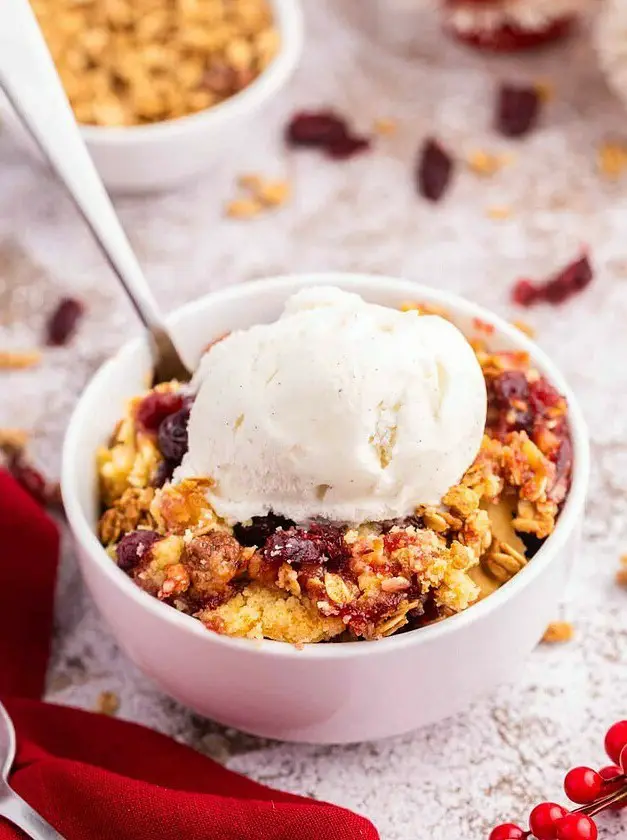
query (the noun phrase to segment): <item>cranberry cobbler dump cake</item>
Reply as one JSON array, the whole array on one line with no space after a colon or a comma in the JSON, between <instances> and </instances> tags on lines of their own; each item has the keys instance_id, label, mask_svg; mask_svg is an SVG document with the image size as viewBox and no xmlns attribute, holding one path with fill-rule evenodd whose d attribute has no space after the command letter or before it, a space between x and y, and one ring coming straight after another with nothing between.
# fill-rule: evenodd
<instances>
[{"instance_id":1,"label":"cranberry cobbler dump cake","mask_svg":"<svg viewBox=\"0 0 627 840\"><path fill-rule=\"evenodd\" d=\"M531 363L526 352L492 352L484 341L472 341L472 360L484 381L482 427L462 471L433 499L416 478L416 503L408 510L402 487L383 491L381 482L371 485L386 503L370 509L368 499L350 500L360 519L347 515L347 493L338 501L332 493L333 480L312 486L311 503L301 517L297 502L305 491L290 480L295 492L278 502L267 477L269 500L257 508L248 486L238 494L231 476L235 449L204 474L196 467L194 435L219 428L198 411L209 378L199 385L163 384L131 400L109 443L98 452L98 469L103 510L98 533L113 562L147 593L202 622L209 630L233 636L274 639L296 644L378 638L419 627L458 613L500 586L521 570L552 530L571 482L572 454L565 400ZM386 479L394 457L414 457L397 404L393 424L381 428L388 415L379 400L367 449L360 451L361 465L372 455L380 475ZM437 419L456 408L443 403L452 371L437 364L436 377L440 392L431 412ZM411 318L411 330L436 318L409 306L389 318ZM303 467L306 447L289 440L290 457ZM222 346L226 358L238 349L226 340L208 349L203 364ZM233 435L243 434L248 417L233 414ZM263 350L256 345L253 367L263 369ZM390 324L379 322L381 341L389 341ZM259 445L257 420L242 451L252 441ZM350 332L355 322L343 310L340 321ZM429 473L436 485L442 478L435 460ZM274 424L271 430L284 446L288 436ZM322 409L329 424L334 421L332 401ZM241 473L253 483L255 474L249 462ZM403 512L388 518L371 515L380 510ZM417 432L422 446L427 438L426 422ZM317 515L326 510L341 511L343 516ZM419 451L417 465L430 455L425 449ZM330 447L334 446L333 429L326 429ZM273 369L264 383L282 376ZM411 422L423 423L419 415L409 412ZM371 417L364 402L359 416ZM412 401L403 389L403 407ZM276 411L262 403L264 415ZM393 507L401 497L405 507Z\"/></svg>"}]
</instances>

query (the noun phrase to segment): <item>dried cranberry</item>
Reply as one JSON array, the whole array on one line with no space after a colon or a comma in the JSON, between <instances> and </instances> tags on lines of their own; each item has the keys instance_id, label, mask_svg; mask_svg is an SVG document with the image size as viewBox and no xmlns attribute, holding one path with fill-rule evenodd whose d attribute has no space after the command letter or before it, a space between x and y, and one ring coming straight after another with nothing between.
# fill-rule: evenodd
<instances>
[{"instance_id":1,"label":"dried cranberry","mask_svg":"<svg viewBox=\"0 0 627 840\"><path fill-rule=\"evenodd\" d=\"M319 112L302 112L293 117L286 130L286 142L292 146L321 148L330 158L338 160L346 159L366 150L370 147L370 139L353 133L345 120L331 111L321 111Z\"/></svg>"},{"instance_id":2,"label":"dried cranberry","mask_svg":"<svg viewBox=\"0 0 627 840\"><path fill-rule=\"evenodd\" d=\"M263 549L264 559L268 562L284 562L297 566L315 563L325 563L334 568L342 566L349 556L348 548L344 542L342 530L336 526L328 525L313 525L308 528L298 527L275 531L267 540Z\"/></svg>"},{"instance_id":3,"label":"dried cranberry","mask_svg":"<svg viewBox=\"0 0 627 840\"><path fill-rule=\"evenodd\" d=\"M168 415L160 424L158 432L158 442L159 448L165 459L176 465L180 464L188 448L188 425L190 413L190 407L184 407L173 414Z\"/></svg>"},{"instance_id":4,"label":"dried cranberry","mask_svg":"<svg viewBox=\"0 0 627 840\"><path fill-rule=\"evenodd\" d=\"M538 283L528 280L519 280L515 285L512 292L512 298L514 302L524 306L529 306L538 302L547 302L557 306L587 287L593 278L593 270L587 255L583 256L571 263L547 281Z\"/></svg>"},{"instance_id":5,"label":"dried cranberry","mask_svg":"<svg viewBox=\"0 0 627 840\"><path fill-rule=\"evenodd\" d=\"M141 561L154 543L160 539L160 535L153 531L149 530L139 530L127 534L121 539L117 546L116 551L118 566L126 572L132 571Z\"/></svg>"},{"instance_id":6,"label":"dried cranberry","mask_svg":"<svg viewBox=\"0 0 627 840\"><path fill-rule=\"evenodd\" d=\"M345 120L331 111L321 111L317 112L299 112L290 121L286 129L286 142L292 146L320 147L325 148L335 143L341 143L349 134Z\"/></svg>"},{"instance_id":7,"label":"dried cranberry","mask_svg":"<svg viewBox=\"0 0 627 840\"><path fill-rule=\"evenodd\" d=\"M585 255L570 264L547 282L544 288L544 298L548 303L558 304L563 302L573 295L586 288L593 278L592 268L587 256Z\"/></svg>"},{"instance_id":8,"label":"dried cranberry","mask_svg":"<svg viewBox=\"0 0 627 840\"><path fill-rule=\"evenodd\" d=\"M525 279L520 279L515 284L512 291L512 301L523 306L529 306L536 302L540 297L536 286L531 280Z\"/></svg>"},{"instance_id":9,"label":"dried cranberry","mask_svg":"<svg viewBox=\"0 0 627 840\"><path fill-rule=\"evenodd\" d=\"M74 298L66 297L59 302L56 308L47 321L46 330L46 343L50 346L62 346L66 344L76 331L80 319L84 312L84 306L81 302Z\"/></svg>"},{"instance_id":10,"label":"dried cranberry","mask_svg":"<svg viewBox=\"0 0 627 840\"><path fill-rule=\"evenodd\" d=\"M421 195L431 201L436 202L441 199L449 185L453 170L453 159L448 153L436 140L429 138L424 143L420 151L417 172L418 188Z\"/></svg>"},{"instance_id":11,"label":"dried cranberry","mask_svg":"<svg viewBox=\"0 0 627 840\"><path fill-rule=\"evenodd\" d=\"M548 382L546 378L542 377L537 381L532 383L529 389L529 397L532 410L537 414L543 415L547 409L554 408L561 402L562 398L559 392Z\"/></svg>"},{"instance_id":12,"label":"dried cranberry","mask_svg":"<svg viewBox=\"0 0 627 840\"><path fill-rule=\"evenodd\" d=\"M137 407L136 412L136 421L146 432L157 433L161 424L166 417L177 412L183 407L184 401L184 397L180 393L152 391L145 397L141 401Z\"/></svg>"},{"instance_id":13,"label":"dried cranberry","mask_svg":"<svg viewBox=\"0 0 627 840\"><path fill-rule=\"evenodd\" d=\"M156 470L151 483L152 486L158 488L162 487L165 483L171 480L174 470L178 465L164 459L159 464Z\"/></svg>"},{"instance_id":14,"label":"dried cranberry","mask_svg":"<svg viewBox=\"0 0 627 840\"><path fill-rule=\"evenodd\" d=\"M296 525L293 521L271 512L265 516L257 516L252 518L250 526L239 523L234 526L234 535L241 545L249 547L255 546L259 547L263 546L271 535L280 528L286 530Z\"/></svg>"},{"instance_id":15,"label":"dried cranberry","mask_svg":"<svg viewBox=\"0 0 627 840\"><path fill-rule=\"evenodd\" d=\"M508 137L520 137L526 134L535 126L540 110L541 101L538 91L535 87L518 86L503 84L498 92L496 114L496 128L504 135Z\"/></svg>"},{"instance_id":16,"label":"dried cranberry","mask_svg":"<svg viewBox=\"0 0 627 840\"><path fill-rule=\"evenodd\" d=\"M370 148L371 142L368 138L352 135L347 135L341 139L330 144L325 148L326 155L333 159L342 160L353 156Z\"/></svg>"},{"instance_id":17,"label":"dried cranberry","mask_svg":"<svg viewBox=\"0 0 627 840\"><path fill-rule=\"evenodd\" d=\"M512 401L527 401L529 394L529 388L526 376L523 371L505 371L499 375L493 380L492 385L493 394L496 402L503 407L510 405Z\"/></svg>"},{"instance_id":18,"label":"dried cranberry","mask_svg":"<svg viewBox=\"0 0 627 840\"><path fill-rule=\"evenodd\" d=\"M545 542L545 538L539 538L534 534L522 532L517 532L518 535L525 547L525 552L527 559L531 559L539 550Z\"/></svg>"}]
</instances>

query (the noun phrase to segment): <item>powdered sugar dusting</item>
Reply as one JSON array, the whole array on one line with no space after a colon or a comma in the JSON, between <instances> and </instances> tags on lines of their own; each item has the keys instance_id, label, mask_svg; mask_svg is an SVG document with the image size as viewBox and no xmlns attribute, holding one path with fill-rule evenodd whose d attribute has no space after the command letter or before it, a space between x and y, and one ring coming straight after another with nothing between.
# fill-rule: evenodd
<instances>
[{"instance_id":1,"label":"powdered sugar dusting","mask_svg":"<svg viewBox=\"0 0 627 840\"><path fill-rule=\"evenodd\" d=\"M169 308L225 284L285 271L343 269L395 274L458 291L514 319L521 312L508 302L512 282L519 277L545 278L575 257L587 242L596 276L589 288L559 309L540 306L523 314L542 345L564 370L581 401L593 437L593 471L583 554L576 568L565 615L575 622L576 640L561 647L538 647L515 681L454 719L390 741L335 748L271 744L201 720L155 690L118 649L79 580L68 539L59 591L56 640L48 695L56 701L95 709L101 691L113 691L121 697L119 716L146 723L268 784L337 802L363 812L378 825L383 840L485 840L489 827L506 818L519 820L540 797L562 799L561 781L567 765L602 762L601 739L608 724L624 716L627 691L627 594L612 581L620 553L627 551L627 365L626 187L599 179L594 151L605 137L625 135L625 110L607 89L587 36L529 56L488 58L443 39L430 21L413 21L413 58L387 51L346 20L358 22L370 0L318 0L307 3L308 40L303 66L287 92L262 118L230 161L179 194L147 200L125 199L116 203L160 302ZM51 475L58 473L61 436L74 402L97 364L138 329L134 317L72 207L59 188L0 137L0 347L29 348L40 342L45 318L63 295L85 299L87 311L71 346L46 350L41 368L2 374L1 426L21 426L34 430L34 456ZM299 108L334 106L365 133L381 115L399 123L396 136L377 139L374 150L341 165L304 152L286 153L279 140L285 119ZM477 148L516 153L515 163L484 181L460 165L450 191L436 208L416 196L411 176L419 143L434 132L460 157ZM496 137L491 124L495 87L502 80L550 80L556 92L534 133L520 142ZM252 171L291 178L295 201L280 212L249 223L221 219L237 173ZM602 838L621 838L627 829L626 816L602 819ZM511 219L497 224L486 217L484 208L498 203L511 205Z\"/></svg>"}]
</instances>

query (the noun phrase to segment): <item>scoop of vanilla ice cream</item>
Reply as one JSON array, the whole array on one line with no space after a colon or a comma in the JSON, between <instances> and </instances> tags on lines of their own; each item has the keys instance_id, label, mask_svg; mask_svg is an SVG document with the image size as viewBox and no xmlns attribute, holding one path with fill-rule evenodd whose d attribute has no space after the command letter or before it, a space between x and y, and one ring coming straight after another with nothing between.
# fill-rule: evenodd
<instances>
[{"instance_id":1,"label":"scoop of vanilla ice cream","mask_svg":"<svg viewBox=\"0 0 627 840\"><path fill-rule=\"evenodd\" d=\"M210 477L215 483L208 496L217 513L231 524L273 511L300 522L322 517L354 523L406 516L419 504L438 503L446 491L459 480L479 450L486 418L485 380L475 355L462 333L445 319L368 304L360 296L329 287L312 287L293 295L279 321L232 333L205 354L194 380L198 390L189 421L189 449L176 477Z\"/></svg>"}]
</instances>

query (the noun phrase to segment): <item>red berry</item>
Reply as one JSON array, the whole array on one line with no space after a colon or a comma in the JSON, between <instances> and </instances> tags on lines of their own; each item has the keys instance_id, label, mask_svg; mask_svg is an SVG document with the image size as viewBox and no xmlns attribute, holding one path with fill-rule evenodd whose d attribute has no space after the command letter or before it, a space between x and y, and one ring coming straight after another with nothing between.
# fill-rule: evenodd
<instances>
[{"instance_id":1,"label":"red berry","mask_svg":"<svg viewBox=\"0 0 627 840\"><path fill-rule=\"evenodd\" d=\"M489 840L519 840L525 836L525 833L523 829L516 825L511 823L506 823L495 827L489 835Z\"/></svg>"},{"instance_id":2,"label":"red berry","mask_svg":"<svg viewBox=\"0 0 627 840\"><path fill-rule=\"evenodd\" d=\"M624 787L627 789L626 782L622 769L615 765L610 765L600 769L599 774L605 782L602 788L602 796L608 796L616 793ZM609 807L613 810L619 810L627 805L627 799ZM613 779L619 779L614 784L609 782Z\"/></svg>"},{"instance_id":3,"label":"red berry","mask_svg":"<svg viewBox=\"0 0 627 840\"><path fill-rule=\"evenodd\" d=\"M590 768L581 766L571 769L567 774L564 781L564 789L566 794L571 801L580 804L586 804L591 803L598 799L601 793L603 785L603 779L596 771Z\"/></svg>"},{"instance_id":4,"label":"red berry","mask_svg":"<svg viewBox=\"0 0 627 840\"><path fill-rule=\"evenodd\" d=\"M622 750L627 744L627 720L623 720L612 725L605 736L605 749L609 757L615 764L619 764L620 755Z\"/></svg>"},{"instance_id":5,"label":"red berry","mask_svg":"<svg viewBox=\"0 0 627 840\"><path fill-rule=\"evenodd\" d=\"M621 781L612 784L608 783L615 778L622 777L623 773L621 767L614 765L609 765L599 770L599 774L604 781L603 788L604 794L608 795L618 791L622 785Z\"/></svg>"},{"instance_id":6,"label":"red berry","mask_svg":"<svg viewBox=\"0 0 627 840\"><path fill-rule=\"evenodd\" d=\"M596 840L598 834L596 826L593 820L587 815L580 813L572 813L567 815L556 824L557 833L556 836L557 840Z\"/></svg>"},{"instance_id":7,"label":"red berry","mask_svg":"<svg viewBox=\"0 0 627 840\"><path fill-rule=\"evenodd\" d=\"M529 818L529 823L532 834L539 840L553 840L557 837L556 830L557 823L567 814L566 809L556 803L544 802L536 806L532 811Z\"/></svg>"}]
</instances>

